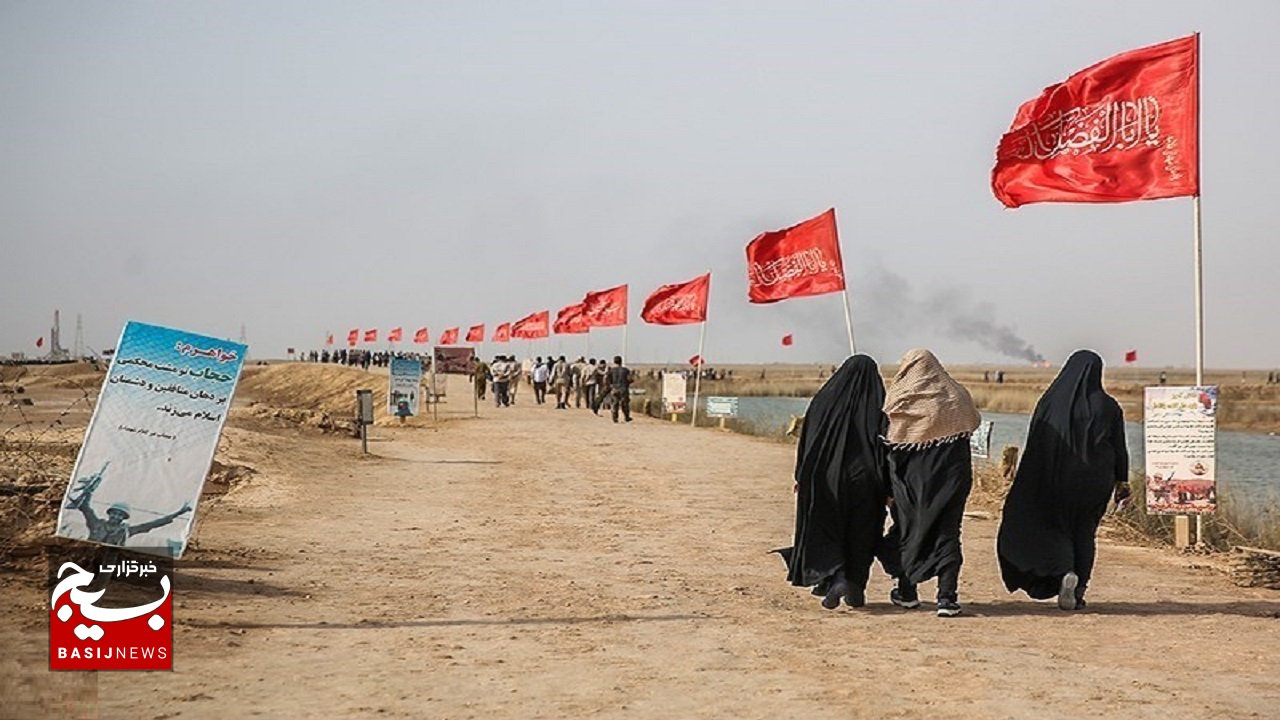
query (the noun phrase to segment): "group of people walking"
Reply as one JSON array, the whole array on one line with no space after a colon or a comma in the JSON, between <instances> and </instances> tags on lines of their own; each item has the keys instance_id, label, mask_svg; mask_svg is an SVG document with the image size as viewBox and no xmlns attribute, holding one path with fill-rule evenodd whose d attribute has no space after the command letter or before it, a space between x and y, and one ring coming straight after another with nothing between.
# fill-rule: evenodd
<instances>
[{"instance_id":1,"label":"group of people walking","mask_svg":"<svg viewBox=\"0 0 1280 720\"><path fill-rule=\"evenodd\" d=\"M624 365L621 356L615 356L611 365L604 359L586 359L582 356L570 364L565 356L538 358L524 366L513 356L499 355L489 365L480 360L474 365L473 378L478 399L485 399L487 386L491 386L496 407L507 407L514 404L518 388L522 380L532 386L535 404L546 404L548 388L554 394L556 409L580 408L586 407L598 416L602 408L610 409L613 422L619 422L620 417L631 423L630 396L633 371Z\"/></svg>"},{"instance_id":2,"label":"group of people walking","mask_svg":"<svg viewBox=\"0 0 1280 720\"><path fill-rule=\"evenodd\" d=\"M779 550L787 564L791 584L812 589L826 608L865 606L870 567L878 557L885 572L896 580L889 601L906 609L920 606L918 585L937 577L937 615L947 618L961 613L958 590L962 563L961 526L973 479L969 437L982 420L967 390L949 375L931 351L918 349L906 353L887 391L875 361L867 355L852 355L811 400L798 446L794 482L797 504L793 546ZM1102 359L1084 349L1073 354L1038 403L1032 418L1022 461L1006 499L997 545L1001 574L1009 592L1021 590L1036 600L1055 597L1063 610L1082 609L1095 558L1095 534L1110 500L1128 498L1128 460L1121 407L1102 389Z\"/></svg>"}]
</instances>

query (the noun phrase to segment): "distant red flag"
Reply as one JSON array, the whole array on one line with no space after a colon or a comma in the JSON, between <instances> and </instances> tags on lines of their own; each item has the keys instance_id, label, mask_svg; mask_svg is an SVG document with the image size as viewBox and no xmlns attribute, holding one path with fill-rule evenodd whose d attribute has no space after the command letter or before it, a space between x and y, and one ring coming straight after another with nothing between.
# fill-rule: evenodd
<instances>
[{"instance_id":1,"label":"distant red flag","mask_svg":"<svg viewBox=\"0 0 1280 720\"><path fill-rule=\"evenodd\" d=\"M1111 203L1199 194L1198 122L1199 118L1198 35L1191 36L1122 53L1075 73L1064 82L1047 87L1040 96L1021 105L1009 131L1000 139L991 187L997 199L1010 209L1036 202L1090 202Z\"/></svg>"},{"instance_id":2,"label":"distant red flag","mask_svg":"<svg viewBox=\"0 0 1280 720\"><path fill-rule=\"evenodd\" d=\"M442 345L456 345L458 342L459 328L455 327L453 328L449 328L442 332L439 338L439 343Z\"/></svg>"},{"instance_id":3,"label":"distant red flag","mask_svg":"<svg viewBox=\"0 0 1280 720\"><path fill-rule=\"evenodd\" d=\"M710 273L684 283L661 286L646 299L641 314L642 319L650 324L672 325L703 322L706 318L709 290Z\"/></svg>"},{"instance_id":4,"label":"distant red flag","mask_svg":"<svg viewBox=\"0 0 1280 720\"><path fill-rule=\"evenodd\" d=\"M391 330L387 338L389 342L397 342L401 341L403 333L401 327L396 327Z\"/></svg>"},{"instance_id":5,"label":"distant red flag","mask_svg":"<svg viewBox=\"0 0 1280 720\"><path fill-rule=\"evenodd\" d=\"M44 340L42 336L37 339L37 340L35 344L37 348L39 348L43 346L44 342Z\"/></svg>"},{"instance_id":6,"label":"distant red flag","mask_svg":"<svg viewBox=\"0 0 1280 720\"><path fill-rule=\"evenodd\" d=\"M377 337L378 333L377 329L371 329L365 331L363 340L368 343L377 341Z\"/></svg>"},{"instance_id":7,"label":"distant red flag","mask_svg":"<svg viewBox=\"0 0 1280 720\"><path fill-rule=\"evenodd\" d=\"M331 334L327 334L326 345L331 346L334 344L334 335L330 333Z\"/></svg>"},{"instance_id":8,"label":"distant red flag","mask_svg":"<svg viewBox=\"0 0 1280 720\"><path fill-rule=\"evenodd\" d=\"M1125 353L1125 363L1135 363L1138 359L1138 355L1137 350L1130 350Z\"/></svg>"},{"instance_id":9,"label":"distant red flag","mask_svg":"<svg viewBox=\"0 0 1280 720\"><path fill-rule=\"evenodd\" d=\"M511 335L516 338L531 339L547 338L549 334L549 311L534 312L511 325Z\"/></svg>"},{"instance_id":10,"label":"distant red flag","mask_svg":"<svg viewBox=\"0 0 1280 720\"><path fill-rule=\"evenodd\" d=\"M831 209L820 215L790 228L762 233L746 247L750 302L760 304L773 303L787 298L817 295L840 291L846 288L838 236L835 211Z\"/></svg>"},{"instance_id":11,"label":"distant red flag","mask_svg":"<svg viewBox=\"0 0 1280 720\"><path fill-rule=\"evenodd\" d=\"M793 346L793 334L787 334L782 337L781 344L784 346Z\"/></svg>"},{"instance_id":12,"label":"distant red flag","mask_svg":"<svg viewBox=\"0 0 1280 720\"><path fill-rule=\"evenodd\" d=\"M628 286L624 284L607 290L588 292L582 303L584 307L583 316L590 327L605 327L625 325L628 319Z\"/></svg>"},{"instance_id":13,"label":"distant red flag","mask_svg":"<svg viewBox=\"0 0 1280 720\"><path fill-rule=\"evenodd\" d=\"M482 343L484 340L484 336L485 328L484 324L478 324L470 327L466 336L466 341L473 343Z\"/></svg>"},{"instance_id":14,"label":"distant red flag","mask_svg":"<svg viewBox=\"0 0 1280 720\"><path fill-rule=\"evenodd\" d=\"M690 365L697 367L703 365L703 358L699 355L694 355L688 361Z\"/></svg>"},{"instance_id":15,"label":"distant red flag","mask_svg":"<svg viewBox=\"0 0 1280 720\"><path fill-rule=\"evenodd\" d=\"M584 334L589 332L589 326L584 315L584 305L580 303L575 305L568 306L560 310L552 326L553 330L556 334Z\"/></svg>"},{"instance_id":16,"label":"distant red flag","mask_svg":"<svg viewBox=\"0 0 1280 720\"><path fill-rule=\"evenodd\" d=\"M423 344L429 342L429 333L427 327L422 327L415 332L413 343Z\"/></svg>"},{"instance_id":17,"label":"distant red flag","mask_svg":"<svg viewBox=\"0 0 1280 720\"><path fill-rule=\"evenodd\" d=\"M493 342L498 343L504 343L509 341L511 336L511 323L501 323L495 330L492 339Z\"/></svg>"},{"instance_id":18,"label":"distant red flag","mask_svg":"<svg viewBox=\"0 0 1280 720\"><path fill-rule=\"evenodd\" d=\"M354 329L349 332L347 338L347 342L350 347L355 347L359 340L360 334L359 329Z\"/></svg>"}]
</instances>

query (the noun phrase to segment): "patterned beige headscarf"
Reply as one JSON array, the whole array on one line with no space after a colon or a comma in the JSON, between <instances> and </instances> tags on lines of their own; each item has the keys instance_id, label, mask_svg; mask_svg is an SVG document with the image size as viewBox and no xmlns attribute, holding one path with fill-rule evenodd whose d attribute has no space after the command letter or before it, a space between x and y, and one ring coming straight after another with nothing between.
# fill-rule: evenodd
<instances>
[{"instance_id":1,"label":"patterned beige headscarf","mask_svg":"<svg viewBox=\"0 0 1280 720\"><path fill-rule=\"evenodd\" d=\"M886 439L891 445L918 448L967 436L979 426L981 418L968 391L950 376L932 353L924 349L912 349L903 356L898 371L887 392L884 410L889 419L889 429Z\"/></svg>"}]
</instances>

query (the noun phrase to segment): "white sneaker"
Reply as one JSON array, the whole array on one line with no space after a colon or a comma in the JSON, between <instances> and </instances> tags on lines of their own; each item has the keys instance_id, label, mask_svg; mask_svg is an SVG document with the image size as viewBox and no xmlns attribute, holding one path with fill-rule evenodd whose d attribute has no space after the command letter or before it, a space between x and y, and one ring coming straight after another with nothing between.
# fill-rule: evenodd
<instances>
[{"instance_id":1,"label":"white sneaker","mask_svg":"<svg viewBox=\"0 0 1280 720\"><path fill-rule=\"evenodd\" d=\"M1073 572L1068 572L1063 577L1057 600L1059 608L1065 611L1071 611L1075 610L1077 604L1075 591L1078 585L1078 576Z\"/></svg>"}]
</instances>

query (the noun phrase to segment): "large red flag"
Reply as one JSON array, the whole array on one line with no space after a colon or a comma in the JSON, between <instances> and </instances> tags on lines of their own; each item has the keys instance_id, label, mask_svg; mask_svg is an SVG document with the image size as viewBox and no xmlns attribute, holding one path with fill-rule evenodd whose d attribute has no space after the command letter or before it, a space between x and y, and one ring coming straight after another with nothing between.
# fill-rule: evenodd
<instances>
[{"instance_id":1,"label":"large red flag","mask_svg":"<svg viewBox=\"0 0 1280 720\"><path fill-rule=\"evenodd\" d=\"M349 332L347 338L347 342L350 347L355 347L359 340L360 333L359 329L354 329Z\"/></svg>"},{"instance_id":2,"label":"large red flag","mask_svg":"<svg viewBox=\"0 0 1280 720\"><path fill-rule=\"evenodd\" d=\"M371 329L365 331L363 341L368 343L377 341L377 336L378 332L377 329Z\"/></svg>"},{"instance_id":3,"label":"large red flag","mask_svg":"<svg viewBox=\"0 0 1280 720\"><path fill-rule=\"evenodd\" d=\"M511 323L501 323L495 330L492 341L496 343L504 343L510 341L511 331Z\"/></svg>"},{"instance_id":4,"label":"large red flag","mask_svg":"<svg viewBox=\"0 0 1280 720\"><path fill-rule=\"evenodd\" d=\"M533 313L513 323L511 327L511 335L516 338L529 339L537 339L549 337L549 311L542 311Z\"/></svg>"},{"instance_id":5,"label":"large red flag","mask_svg":"<svg viewBox=\"0 0 1280 720\"><path fill-rule=\"evenodd\" d=\"M401 341L402 337L402 327L397 327L392 329L389 333L387 338L389 342L397 342Z\"/></svg>"},{"instance_id":6,"label":"large red flag","mask_svg":"<svg viewBox=\"0 0 1280 720\"><path fill-rule=\"evenodd\" d=\"M584 334L589 332L589 326L584 315L584 305L580 304L568 306L559 311L552 327L555 334Z\"/></svg>"},{"instance_id":7,"label":"large red flag","mask_svg":"<svg viewBox=\"0 0 1280 720\"><path fill-rule=\"evenodd\" d=\"M439 338L439 343L442 345L456 345L458 342L459 328L455 327L444 330Z\"/></svg>"},{"instance_id":8,"label":"large red flag","mask_svg":"<svg viewBox=\"0 0 1280 720\"><path fill-rule=\"evenodd\" d=\"M787 334L782 337L781 344L784 346L793 346L793 334Z\"/></svg>"},{"instance_id":9,"label":"large red flag","mask_svg":"<svg viewBox=\"0 0 1280 720\"><path fill-rule=\"evenodd\" d=\"M624 284L607 290L588 292L582 303L584 308L583 316L590 327L604 327L626 325L628 318L628 286Z\"/></svg>"},{"instance_id":10,"label":"large red flag","mask_svg":"<svg viewBox=\"0 0 1280 720\"><path fill-rule=\"evenodd\" d=\"M761 304L770 303L793 297L818 295L845 290L845 283L834 208L820 215L790 228L762 233L746 247L750 302Z\"/></svg>"},{"instance_id":11,"label":"large red flag","mask_svg":"<svg viewBox=\"0 0 1280 720\"><path fill-rule=\"evenodd\" d=\"M684 283L661 286L646 299L641 315L642 319L649 323L663 325L672 325L703 322L706 318L709 291L710 273Z\"/></svg>"},{"instance_id":12,"label":"large red flag","mask_svg":"<svg viewBox=\"0 0 1280 720\"><path fill-rule=\"evenodd\" d=\"M422 327L415 332L414 338L413 342L420 344L429 343L429 333L427 327Z\"/></svg>"},{"instance_id":13,"label":"large red flag","mask_svg":"<svg viewBox=\"0 0 1280 720\"><path fill-rule=\"evenodd\" d=\"M1199 114L1198 34L1123 53L1075 73L1064 82L1047 87L1040 96L1021 105L1010 129L1000 140L991 186L996 197L1009 208L1037 202L1120 202L1199 194L1198 118Z\"/></svg>"},{"instance_id":14,"label":"large red flag","mask_svg":"<svg viewBox=\"0 0 1280 720\"><path fill-rule=\"evenodd\" d=\"M1125 353L1125 359L1124 357L1126 363L1135 363L1138 358L1138 353L1136 349L1134 350L1130 350Z\"/></svg>"},{"instance_id":15,"label":"large red flag","mask_svg":"<svg viewBox=\"0 0 1280 720\"><path fill-rule=\"evenodd\" d=\"M485 328L484 323L470 327L466 336L466 342L479 343L483 342Z\"/></svg>"}]
</instances>

